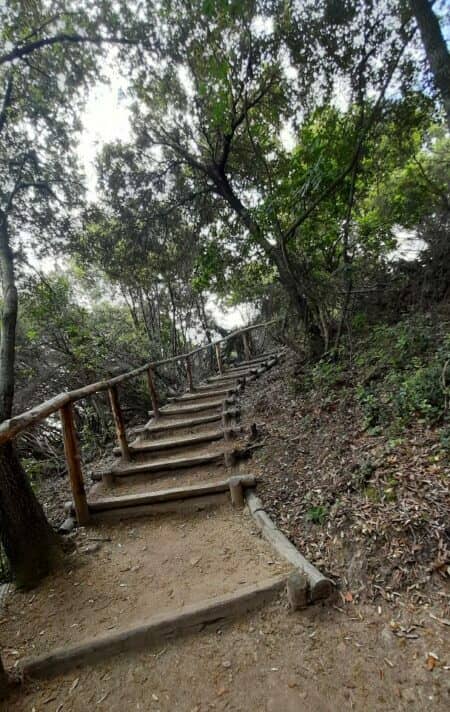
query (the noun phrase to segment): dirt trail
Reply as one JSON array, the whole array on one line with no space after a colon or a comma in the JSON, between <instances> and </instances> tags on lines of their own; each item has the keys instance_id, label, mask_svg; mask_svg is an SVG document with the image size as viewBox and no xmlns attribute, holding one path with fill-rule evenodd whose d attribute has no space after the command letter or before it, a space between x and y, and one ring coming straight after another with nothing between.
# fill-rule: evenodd
<instances>
[{"instance_id":1,"label":"dirt trail","mask_svg":"<svg viewBox=\"0 0 450 712\"><path fill-rule=\"evenodd\" d=\"M257 538L250 519L226 504L215 511L194 513L190 516L169 516L99 526L85 531L78 538L78 552L72 557L73 565L46 580L33 593L16 593L9 599L7 615L1 629L5 662L9 665L22 658L92 637L111 630L123 630L144 621L154 614L234 591L245 585L257 582L290 570L286 563L277 559L269 544Z\"/></svg>"},{"instance_id":2,"label":"dirt trail","mask_svg":"<svg viewBox=\"0 0 450 712\"><path fill-rule=\"evenodd\" d=\"M448 710L450 702L448 627L424 612L419 621L415 609L359 605L337 593L334 599L293 614L288 610L285 594L274 604L234 622L210 624L199 634L173 641L157 649L119 656L45 681L26 680L3 707L7 711L83 712L88 709L199 712L206 710L266 711L270 712L356 710ZM166 515L80 528L74 537L77 548L65 570L43 582L33 593L12 593L0 620L0 646L8 667L13 668L22 658L113 631L120 631L147 620L155 613L176 609L288 572L290 567L259 536L249 513L233 510L222 498L215 507L185 515ZM120 496L225 479L231 472L219 463L152 475L124 478L110 490L103 482L96 485L90 499ZM194 434L208 431L212 425L200 424L188 430ZM251 473L251 464L244 462L234 472ZM142 461L153 462L154 453L136 455ZM157 436L172 438L173 431Z\"/></svg>"},{"instance_id":3,"label":"dirt trail","mask_svg":"<svg viewBox=\"0 0 450 712\"><path fill-rule=\"evenodd\" d=\"M439 656L445 643L445 632L437 623L429 634L416 640L398 639L390 626L391 611L350 605L342 612L328 605L316 606L298 613L289 613L282 602L222 628L213 627L195 636L176 641L150 652L121 656L92 668L79 670L43 683L28 682L22 691L13 696L6 708L6 712L53 711L83 712L88 709L120 711L137 710L169 712L204 712L208 710L246 712L334 712L339 709L371 712L449 710L449 672L440 664L430 671L426 662L430 648Z\"/></svg>"}]
</instances>

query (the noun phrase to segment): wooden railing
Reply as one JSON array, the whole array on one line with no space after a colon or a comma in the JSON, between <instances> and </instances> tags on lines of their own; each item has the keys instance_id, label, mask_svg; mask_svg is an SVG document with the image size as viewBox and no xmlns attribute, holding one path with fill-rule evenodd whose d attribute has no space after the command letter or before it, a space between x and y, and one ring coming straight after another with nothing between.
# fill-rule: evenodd
<instances>
[{"instance_id":1,"label":"wooden railing","mask_svg":"<svg viewBox=\"0 0 450 712\"><path fill-rule=\"evenodd\" d=\"M250 361L251 354L248 336L249 332L270 326L279 320L275 319L238 330L217 341L199 347L188 353L149 363L123 374L87 385L78 389L61 393L25 412L4 421L0 426L0 446L12 440L22 432L40 423L58 411L61 419L65 453L76 514L79 524L83 524L90 520L84 485L78 441L74 423L73 404L78 401L102 392L108 392L110 405L114 421L117 438L123 460L130 460L130 455L123 414L120 403L118 386L145 373L153 409L154 418L158 418L160 413L160 404L155 383L155 369L168 363L184 362L186 371L188 390L194 390L194 383L192 367L192 360L199 353L209 349L214 350L219 375L223 373L221 344L242 335L245 358Z\"/></svg>"}]
</instances>

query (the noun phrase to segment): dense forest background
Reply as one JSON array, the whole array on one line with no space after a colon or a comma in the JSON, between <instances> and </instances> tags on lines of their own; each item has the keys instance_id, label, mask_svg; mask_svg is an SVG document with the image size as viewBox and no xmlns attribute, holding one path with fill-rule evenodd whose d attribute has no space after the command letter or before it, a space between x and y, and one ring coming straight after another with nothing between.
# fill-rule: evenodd
<instances>
[{"instance_id":1,"label":"dense forest background","mask_svg":"<svg viewBox=\"0 0 450 712\"><path fill-rule=\"evenodd\" d=\"M337 384L343 372L351 375L366 428L401 428L417 417L439 425L443 443L449 446L450 348L449 313L450 279L449 205L450 149L450 61L445 37L450 26L444 3L421 0L372 1L238 2L226 0L144 2L10 2L0 10L0 262L3 290L0 354L0 420L6 420L61 391L139 366L146 361L180 353L225 334L211 298L227 305L251 305L255 319L282 317L279 339L293 349L304 366L303 384ZM130 138L104 145L96 159L98 184L95 197L88 196L77 152L84 104L92 88L105 80L110 62L127 84L131 110ZM14 497L34 497L26 482L64 472L59 424L50 421L22 437L16 446L26 471L7 449L0 464L0 483L13 474L18 488ZM76 407L86 455L94 458L113 431L106 403L100 398ZM0 484L0 532L10 559L12 548L10 491ZM146 392L129 390L124 405L128 419L144 414L149 404ZM49 257L65 266L49 271ZM170 389L176 381L176 372L163 386Z\"/></svg>"}]
</instances>

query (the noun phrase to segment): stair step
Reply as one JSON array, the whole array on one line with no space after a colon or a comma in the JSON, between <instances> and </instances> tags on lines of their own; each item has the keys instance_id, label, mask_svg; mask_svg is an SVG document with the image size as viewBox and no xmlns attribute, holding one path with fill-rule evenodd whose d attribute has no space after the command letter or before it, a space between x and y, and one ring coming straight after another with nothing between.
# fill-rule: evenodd
<instances>
[{"instance_id":1,"label":"stair step","mask_svg":"<svg viewBox=\"0 0 450 712\"><path fill-rule=\"evenodd\" d=\"M199 497L200 496L218 494L229 491L230 485L230 479L213 482L207 482L199 484L161 490L154 492L100 498L88 503L90 512L95 512L150 504L154 504ZM251 475L244 475L239 478L244 487L253 487L257 484L255 477Z\"/></svg>"},{"instance_id":2,"label":"stair step","mask_svg":"<svg viewBox=\"0 0 450 712\"><path fill-rule=\"evenodd\" d=\"M207 396L215 390L220 389L226 392L230 392L232 395L238 392L239 386L231 381L219 382L212 382L204 381L196 386L196 392L203 395Z\"/></svg>"},{"instance_id":3,"label":"stair step","mask_svg":"<svg viewBox=\"0 0 450 712\"><path fill-rule=\"evenodd\" d=\"M142 434L143 433L162 433L174 430L193 427L204 424L221 421L222 413L214 413L207 416L202 416L194 418L186 418L181 420L165 422L158 421L149 423L141 428L134 431L136 433Z\"/></svg>"},{"instance_id":4,"label":"stair step","mask_svg":"<svg viewBox=\"0 0 450 712\"><path fill-rule=\"evenodd\" d=\"M146 463L122 463L112 468L111 473L114 477L122 477L140 474L149 474L169 470L188 468L210 463L223 461L224 457L223 453L206 453L202 455L195 455L188 457L178 457L158 460Z\"/></svg>"},{"instance_id":5,"label":"stair step","mask_svg":"<svg viewBox=\"0 0 450 712\"><path fill-rule=\"evenodd\" d=\"M229 491L229 480L223 480L218 482L194 485L187 487L173 488L150 493L103 498L89 502L89 511L94 512L124 507L128 507L179 500L205 495L215 494Z\"/></svg>"},{"instance_id":6,"label":"stair step","mask_svg":"<svg viewBox=\"0 0 450 712\"><path fill-rule=\"evenodd\" d=\"M281 352L280 350L273 350L275 351L268 352L248 361L242 361L234 365L237 366L250 366L254 364L257 364L261 362L270 360L274 358L278 358Z\"/></svg>"},{"instance_id":7,"label":"stair step","mask_svg":"<svg viewBox=\"0 0 450 712\"><path fill-rule=\"evenodd\" d=\"M270 360L270 357L265 357L260 359L252 361L245 362L241 362L231 365L227 370L227 372L236 370L249 369L255 369L266 363Z\"/></svg>"},{"instance_id":8,"label":"stair step","mask_svg":"<svg viewBox=\"0 0 450 712\"><path fill-rule=\"evenodd\" d=\"M256 369L252 370L247 370L240 372L231 373L226 371L221 375L213 376L208 378L206 383L213 383L220 382L220 383L228 381L234 381L240 378L244 378L245 376L249 376L256 372Z\"/></svg>"},{"instance_id":9,"label":"stair step","mask_svg":"<svg viewBox=\"0 0 450 712\"><path fill-rule=\"evenodd\" d=\"M213 430L198 434L182 436L178 438L149 441L141 440L130 444L129 448L131 452L142 453L194 445L216 441L223 437L223 430ZM117 446L114 450L114 454L121 456L121 450Z\"/></svg>"},{"instance_id":10,"label":"stair step","mask_svg":"<svg viewBox=\"0 0 450 712\"><path fill-rule=\"evenodd\" d=\"M217 399L206 403L196 404L189 404L185 406L176 405L164 406L160 411L161 416L169 416L196 413L208 410L213 410L222 407L226 399ZM153 416L153 410L148 414Z\"/></svg>"},{"instance_id":11,"label":"stair step","mask_svg":"<svg viewBox=\"0 0 450 712\"><path fill-rule=\"evenodd\" d=\"M230 368L224 371L223 375L227 375L232 376L239 377L256 374L260 368L265 368L267 362L263 362L258 365L251 368L247 367L243 368Z\"/></svg>"},{"instance_id":12,"label":"stair step","mask_svg":"<svg viewBox=\"0 0 450 712\"><path fill-rule=\"evenodd\" d=\"M196 390L192 392L188 392L180 396L173 397L168 399L171 403L183 403L186 401L193 401L203 399L211 398L221 396L225 396L233 393L235 389L232 387L226 387L221 389L203 390Z\"/></svg>"}]
</instances>

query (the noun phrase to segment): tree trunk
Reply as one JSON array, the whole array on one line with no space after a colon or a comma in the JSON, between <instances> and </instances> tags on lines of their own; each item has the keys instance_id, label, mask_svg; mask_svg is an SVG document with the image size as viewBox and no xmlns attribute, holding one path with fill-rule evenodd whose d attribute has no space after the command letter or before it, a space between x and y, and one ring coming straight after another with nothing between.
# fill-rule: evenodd
<instances>
[{"instance_id":1,"label":"tree trunk","mask_svg":"<svg viewBox=\"0 0 450 712\"><path fill-rule=\"evenodd\" d=\"M325 350L325 345L323 336L319 327L317 324L307 298L302 292L299 284L292 273L287 267L283 256L279 248L272 249L272 260L276 266L280 277L280 281L290 299L292 307L302 323L310 356L314 359L320 358L323 354Z\"/></svg>"},{"instance_id":2,"label":"tree trunk","mask_svg":"<svg viewBox=\"0 0 450 712\"><path fill-rule=\"evenodd\" d=\"M47 574L60 551L56 534L52 530L36 497L15 451L13 444L9 442L0 447L0 538L9 561L12 573L18 586L30 587L36 584L40 578ZM15 284L13 256L8 240L6 216L2 215L0 219L0 265L3 289L3 307L1 319L0 358L0 422L11 417L14 393L15 340L18 307L17 290Z\"/></svg>"},{"instance_id":3,"label":"tree trunk","mask_svg":"<svg viewBox=\"0 0 450 712\"><path fill-rule=\"evenodd\" d=\"M59 558L60 548L57 536L48 523L41 506L36 498L23 468L12 444L8 443L0 447L0 537L16 583L19 587L30 588L49 572Z\"/></svg>"},{"instance_id":4,"label":"tree trunk","mask_svg":"<svg viewBox=\"0 0 450 712\"><path fill-rule=\"evenodd\" d=\"M410 0L410 7L419 28L422 40L429 65L434 78L435 85L441 94L446 115L448 127L450 130L450 56L441 29L438 19L432 9L432 4L427 0Z\"/></svg>"},{"instance_id":5,"label":"tree trunk","mask_svg":"<svg viewBox=\"0 0 450 712\"><path fill-rule=\"evenodd\" d=\"M302 322L309 344L309 351L313 358L320 357L324 351L324 342L319 328L315 322L306 297L302 292L301 287L290 268L280 246L271 244L264 236L258 224L254 222L250 213L235 194L227 178L223 172L211 169L210 176L215 182L217 191L228 203L235 212L242 222L265 252L267 256L276 267L280 278L280 282L290 298L293 307Z\"/></svg>"},{"instance_id":6,"label":"tree trunk","mask_svg":"<svg viewBox=\"0 0 450 712\"><path fill-rule=\"evenodd\" d=\"M3 663L0 656L0 701L5 699L8 693L9 689L9 684L8 677L4 668Z\"/></svg>"},{"instance_id":7,"label":"tree trunk","mask_svg":"<svg viewBox=\"0 0 450 712\"><path fill-rule=\"evenodd\" d=\"M1 322L0 351L0 422L11 417L14 394L15 338L18 307L18 299L15 281L12 250L9 245L6 222L6 216L3 216L0 227L0 265L3 289L3 304Z\"/></svg>"}]
</instances>

